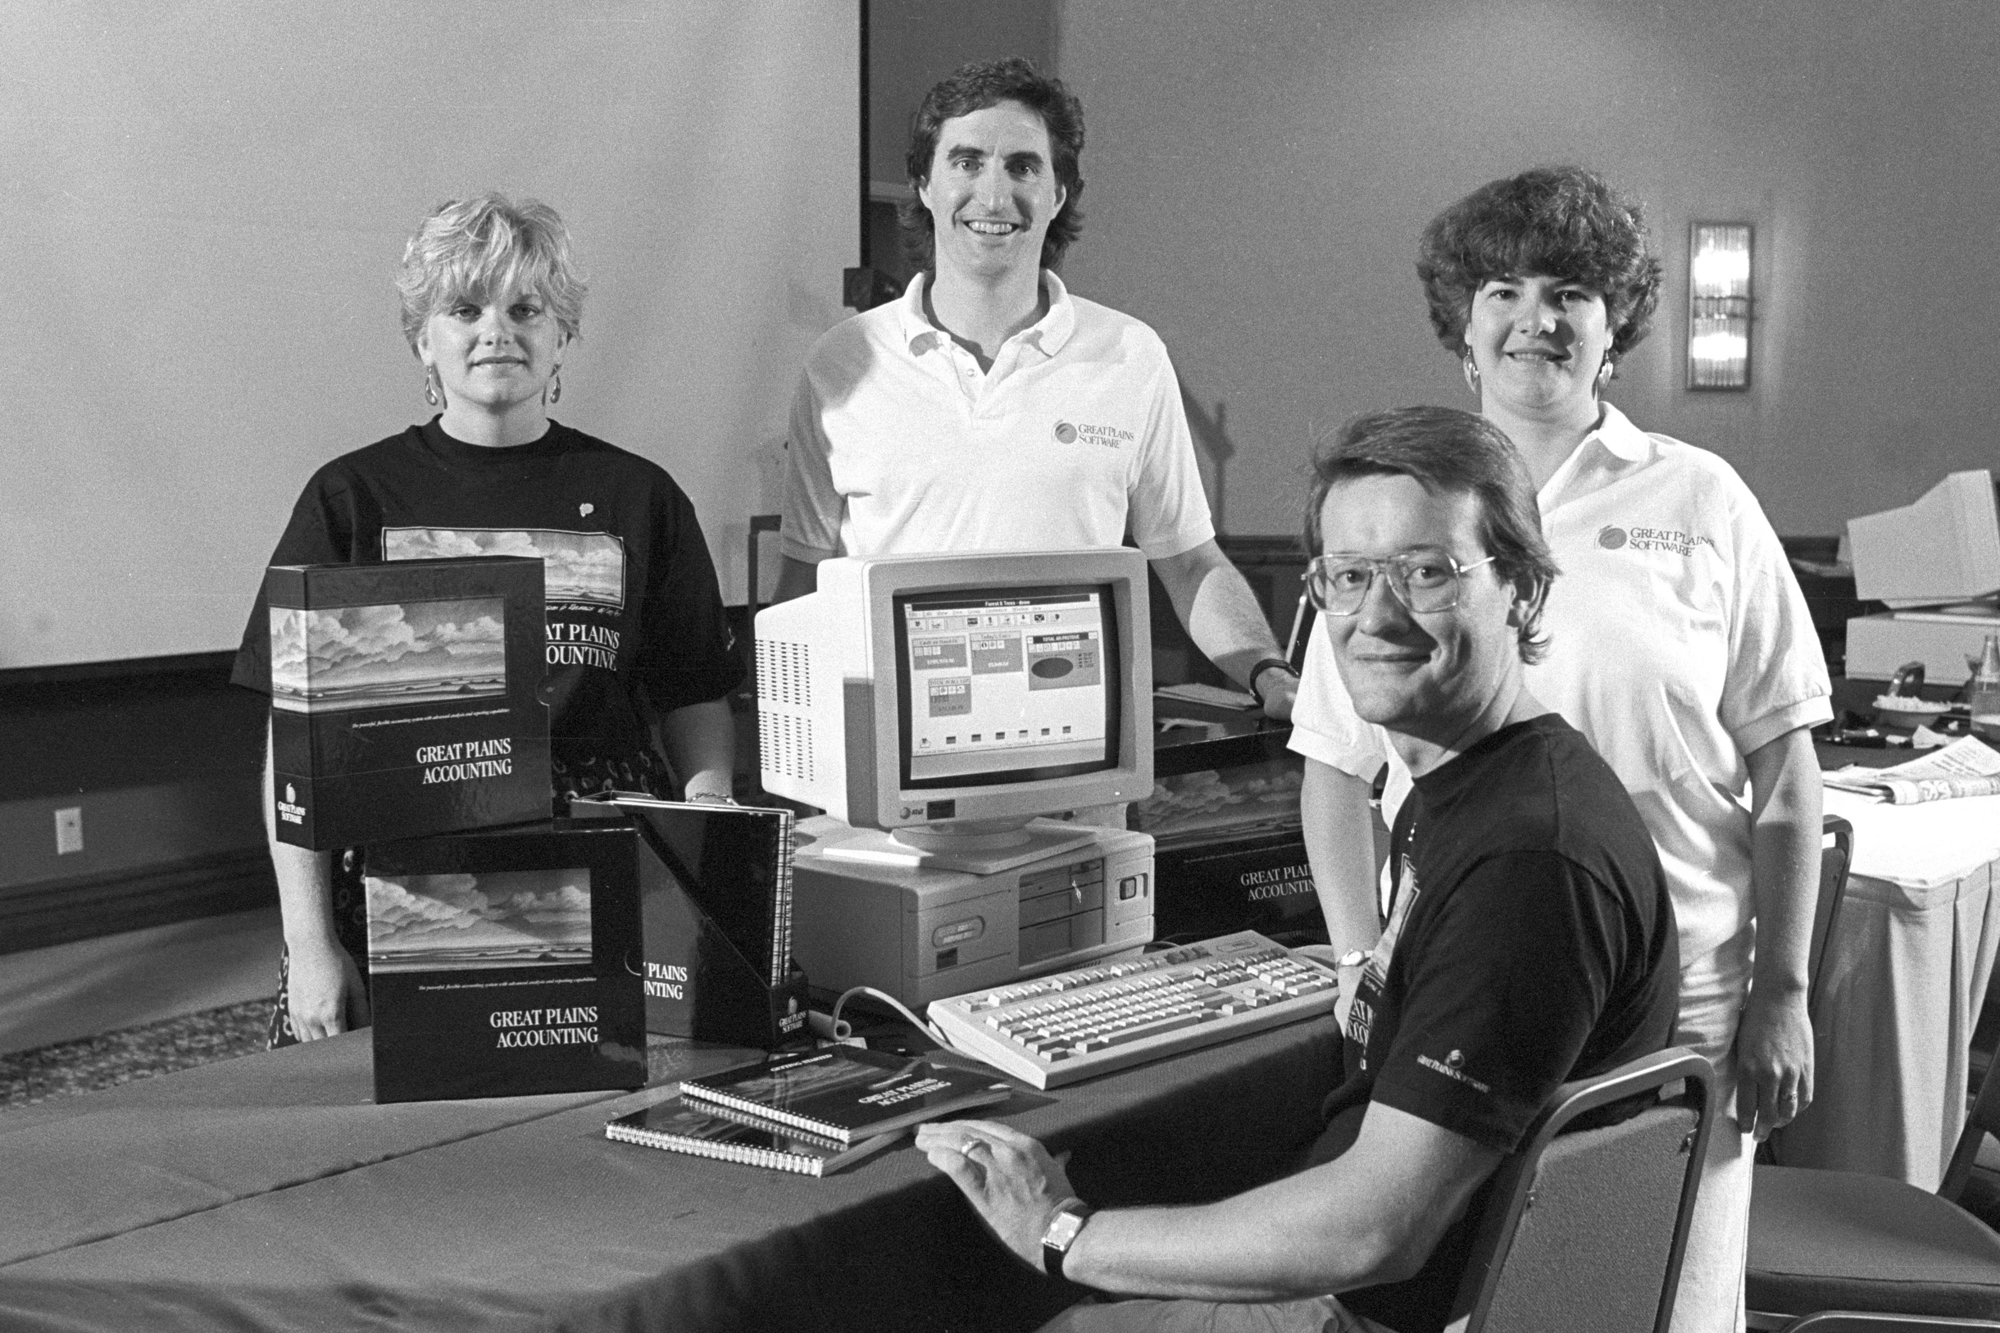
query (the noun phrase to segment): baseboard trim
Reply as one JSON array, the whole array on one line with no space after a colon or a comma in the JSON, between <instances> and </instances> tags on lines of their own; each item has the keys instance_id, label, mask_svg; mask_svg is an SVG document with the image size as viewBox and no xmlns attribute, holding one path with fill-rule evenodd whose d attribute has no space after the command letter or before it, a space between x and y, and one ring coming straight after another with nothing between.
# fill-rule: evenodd
<instances>
[{"instance_id":1,"label":"baseboard trim","mask_svg":"<svg viewBox=\"0 0 2000 1333\"><path fill-rule=\"evenodd\" d=\"M276 902L276 886L268 849L262 846L183 860L140 870L127 870L19 886L0 893L0 955L193 919L269 906Z\"/></svg>"}]
</instances>

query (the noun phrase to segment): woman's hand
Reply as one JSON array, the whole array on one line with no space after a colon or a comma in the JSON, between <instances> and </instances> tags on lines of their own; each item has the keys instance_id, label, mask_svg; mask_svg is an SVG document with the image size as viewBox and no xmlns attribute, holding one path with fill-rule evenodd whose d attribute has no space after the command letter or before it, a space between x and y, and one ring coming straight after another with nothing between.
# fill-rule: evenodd
<instances>
[{"instance_id":1,"label":"woman's hand","mask_svg":"<svg viewBox=\"0 0 2000 1333\"><path fill-rule=\"evenodd\" d=\"M1814 1044L1804 991L1753 986L1740 1021L1735 1049L1738 1077L1735 1112L1742 1130L1756 1134L1759 1141L1793 1121L1813 1100Z\"/></svg>"},{"instance_id":2,"label":"woman's hand","mask_svg":"<svg viewBox=\"0 0 2000 1333\"><path fill-rule=\"evenodd\" d=\"M916 1143L933 1165L951 1178L997 1238L1035 1271L1043 1271L1041 1241L1058 1204L1075 1197L1062 1166L1036 1140L1005 1125L986 1121L969 1120L922 1124L917 1128Z\"/></svg>"},{"instance_id":3,"label":"woman's hand","mask_svg":"<svg viewBox=\"0 0 2000 1333\"><path fill-rule=\"evenodd\" d=\"M300 1042L315 1040L368 1024L369 1014L365 987L355 960L335 940L318 940L295 947L288 946L287 977L288 1010L292 1031Z\"/></svg>"}]
</instances>

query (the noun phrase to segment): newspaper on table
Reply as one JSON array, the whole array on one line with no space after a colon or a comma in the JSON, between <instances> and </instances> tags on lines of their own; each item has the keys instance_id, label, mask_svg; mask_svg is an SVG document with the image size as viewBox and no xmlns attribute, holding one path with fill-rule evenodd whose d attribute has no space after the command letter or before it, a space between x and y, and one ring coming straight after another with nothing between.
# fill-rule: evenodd
<instances>
[{"instance_id":1,"label":"newspaper on table","mask_svg":"<svg viewBox=\"0 0 2000 1333\"><path fill-rule=\"evenodd\" d=\"M1852 765L1822 773L1824 785L1894 804L1906 804L1952 798L2000 794L2000 752L1969 735L1927 755L1890 767L1880 768Z\"/></svg>"}]
</instances>

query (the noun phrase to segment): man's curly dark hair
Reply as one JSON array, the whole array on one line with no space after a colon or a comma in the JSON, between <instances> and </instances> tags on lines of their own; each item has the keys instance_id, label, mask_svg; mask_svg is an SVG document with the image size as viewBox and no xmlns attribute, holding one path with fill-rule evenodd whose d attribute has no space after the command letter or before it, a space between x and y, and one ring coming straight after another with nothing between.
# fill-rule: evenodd
<instances>
[{"instance_id":1,"label":"man's curly dark hair","mask_svg":"<svg viewBox=\"0 0 2000 1333\"><path fill-rule=\"evenodd\" d=\"M1581 284L1601 294L1606 304L1611 358L1616 361L1646 336L1658 299L1663 265L1651 249L1640 204L1617 193L1599 174L1577 166L1538 167L1485 185L1445 209L1424 229L1416 268L1423 283L1431 321L1444 348L1461 356L1472 299L1482 284L1490 280L1539 274Z\"/></svg>"},{"instance_id":2,"label":"man's curly dark hair","mask_svg":"<svg viewBox=\"0 0 2000 1333\"><path fill-rule=\"evenodd\" d=\"M1085 185L1079 163L1085 137L1081 103L1059 79L1041 75L1030 60L1017 56L993 61L966 63L928 91L913 118L905 165L912 186L927 184L941 128L947 121L1012 100L1038 113L1049 133L1053 170L1066 198L1045 232L1041 267L1057 269L1066 250L1081 234L1083 220L1078 201ZM898 215L911 261L928 270L934 266L934 222L920 198L903 202Z\"/></svg>"}]
</instances>

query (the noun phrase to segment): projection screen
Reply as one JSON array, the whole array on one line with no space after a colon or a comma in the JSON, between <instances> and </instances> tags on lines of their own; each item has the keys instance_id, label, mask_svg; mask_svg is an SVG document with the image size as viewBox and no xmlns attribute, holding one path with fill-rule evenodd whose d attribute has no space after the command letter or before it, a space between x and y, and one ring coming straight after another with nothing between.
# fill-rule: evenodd
<instances>
[{"instance_id":1,"label":"projection screen","mask_svg":"<svg viewBox=\"0 0 2000 1333\"><path fill-rule=\"evenodd\" d=\"M427 418L419 368L399 329L392 275L409 232L439 201L488 187L552 203L569 223L591 290L556 418L661 463L695 499L729 602L743 601L748 517L778 509L786 406L809 343L840 317L841 269L858 261L859 0L595 0L566 6L495 0L474 7L347 0L337 6L226 0L141 6L102 0L18 0L8 6L8 78L0 81L0 209L9 313L0 326L12 397L0 429L0 669L230 649L238 640L264 563L302 484L319 463Z\"/></svg>"}]
</instances>

